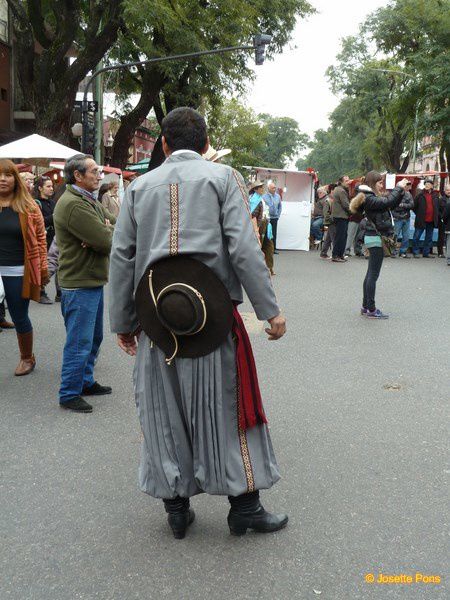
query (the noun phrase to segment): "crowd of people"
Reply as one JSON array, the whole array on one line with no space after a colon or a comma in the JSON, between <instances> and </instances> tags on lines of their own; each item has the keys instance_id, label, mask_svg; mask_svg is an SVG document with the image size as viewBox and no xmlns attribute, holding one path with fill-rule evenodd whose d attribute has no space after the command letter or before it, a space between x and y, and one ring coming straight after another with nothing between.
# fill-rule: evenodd
<instances>
[{"instance_id":1,"label":"crowd of people","mask_svg":"<svg viewBox=\"0 0 450 600\"><path fill-rule=\"evenodd\" d=\"M16 330L20 356L15 376L29 375L35 368L33 327L29 314L30 299L45 304L52 303L45 288L54 274L66 335L62 359L59 406L75 413L90 413L94 408L85 398L111 394L112 388L96 381L94 371L103 338L104 286L110 280L110 324L121 350L137 358L133 384L144 439L140 475L141 490L163 500L174 537L183 538L194 517L189 498L201 492L229 496L228 524L232 535L244 535L248 528L263 532L275 531L287 525L288 515L268 513L260 503L259 490L271 487L280 478L264 413L250 340L236 306L243 301L243 285L258 319L268 321L267 336L273 341L284 336L287 327L272 286L278 222L282 214L282 197L274 182L253 181L246 186L238 171L218 163L218 153L209 148L205 119L193 109L183 108L171 112L162 123L162 141L166 162L134 183L122 201L116 181L102 185L101 169L90 155L76 154L65 163L65 184L55 191L50 177L35 178L31 173L20 174L13 161L0 159L0 276L12 322L6 321L5 304L1 304L0 327ZM311 236L321 247L320 257L336 263L346 263L351 252L368 258L368 269L363 284L362 316L372 319L388 318L375 303L376 284L385 256L408 258L410 212L416 212L412 256L432 257L432 233L438 228L438 255L443 256L447 231L447 261L450 265L450 185L440 198L429 179L413 198L409 179L402 179L389 194L383 191L383 175L371 170L350 194L350 178L342 176L336 186L318 187L312 215ZM418 243L425 234L422 251Z\"/></svg>"},{"instance_id":2,"label":"crowd of people","mask_svg":"<svg viewBox=\"0 0 450 600\"><path fill-rule=\"evenodd\" d=\"M412 182L406 178L400 180L391 192L384 190L384 176L376 171L372 171L356 183L352 200L350 192L350 177L342 176L335 185L319 187L313 207L310 233L312 244L320 246L320 258L337 263L347 263L353 248L354 256L364 257L369 260L368 268L363 287L362 315L372 319L387 319L388 315L375 306L375 290L384 257L408 259L410 247L413 258L435 258L433 251L433 233L437 230L437 254L439 258L446 258L450 267L450 184L445 185L442 196L435 189L433 179L425 179L423 188L418 190L414 197L411 192ZM415 213L413 237L410 241L411 210ZM424 235L422 249L419 243ZM331 257L327 254L332 248Z\"/></svg>"},{"instance_id":3,"label":"crowd of people","mask_svg":"<svg viewBox=\"0 0 450 600\"><path fill-rule=\"evenodd\" d=\"M423 188L417 189L414 198L412 194L412 182L407 180L401 203L390 211L397 245L389 255L393 258L422 258L435 258L436 254L433 251L433 233L437 230L437 257L447 259L447 264L450 265L450 245L447 240L450 229L450 184L445 185L442 195L434 187L434 179L428 178L424 180ZM350 207L351 197L356 196L361 185L365 183L364 176L355 185L352 196L349 188L350 179L347 175L339 179L337 184L318 187L312 212L311 229L311 243L321 247L320 258L327 259L331 258L332 262L344 263L352 255L368 258L368 253L364 251L364 234L367 223L364 213L352 213ZM410 235L411 211L414 211L414 231L412 239ZM386 196L390 193L383 191L379 194ZM331 257L328 255L331 248Z\"/></svg>"}]
</instances>

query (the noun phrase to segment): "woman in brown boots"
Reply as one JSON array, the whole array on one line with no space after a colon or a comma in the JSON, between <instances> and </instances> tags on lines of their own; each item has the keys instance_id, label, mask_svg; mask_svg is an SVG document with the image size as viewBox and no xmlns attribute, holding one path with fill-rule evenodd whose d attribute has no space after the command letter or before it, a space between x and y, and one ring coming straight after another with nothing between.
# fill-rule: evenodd
<instances>
[{"instance_id":1,"label":"woman in brown boots","mask_svg":"<svg viewBox=\"0 0 450 600\"><path fill-rule=\"evenodd\" d=\"M35 359L33 353L33 329L28 313L30 299L39 302L41 286L48 284L46 232L42 213L25 186L14 163L10 160L0 159L0 274L3 281L8 308L16 330L20 352L20 361L15 372L16 377L29 374L35 368Z\"/></svg>"}]
</instances>

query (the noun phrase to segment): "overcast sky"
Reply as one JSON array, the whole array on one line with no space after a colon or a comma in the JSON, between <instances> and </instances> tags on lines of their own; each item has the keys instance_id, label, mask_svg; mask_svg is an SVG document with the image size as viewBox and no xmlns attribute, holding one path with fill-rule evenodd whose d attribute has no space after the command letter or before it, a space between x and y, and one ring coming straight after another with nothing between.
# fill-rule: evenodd
<instances>
[{"instance_id":1,"label":"overcast sky","mask_svg":"<svg viewBox=\"0 0 450 600\"><path fill-rule=\"evenodd\" d=\"M330 90L325 75L326 68L335 62L335 58L340 49L340 38L356 33L360 24L368 14L377 8L387 5L387 0L310 0L311 4L317 9L318 13L307 20L301 20L293 32L291 46L296 46L295 50L287 48L273 60L255 68L257 78L246 103L259 112L266 112L275 116L288 116L298 120L301 130L311 135L319 128L327 129L329 115L339 102Z\"/></svg>"}]
</instances>

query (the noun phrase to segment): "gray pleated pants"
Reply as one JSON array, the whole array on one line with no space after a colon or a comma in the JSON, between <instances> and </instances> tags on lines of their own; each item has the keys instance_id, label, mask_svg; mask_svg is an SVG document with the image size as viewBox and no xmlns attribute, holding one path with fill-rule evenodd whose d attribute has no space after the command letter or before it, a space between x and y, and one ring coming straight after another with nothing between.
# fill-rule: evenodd
<instances>
[{"instance_id":1,"label":"gray pleated pants","mask_svg":"<svg viewBox=\"0 0 450 600\"><path fill-rule=\"evenodd\" d=\"M141 490L156 498L189 497L202 492L219 495L238 495L259 489L269 489L280 477L267 426L259 425L245 431L239 430L236 379L235 347L231 336L213 353L197 359L175 359L170 367L166 364L164 353L155 346L151 347L149 340L143 332L140 336L134 374L135 398L143 435L139 479Z\"/></svg>"}]
</instances>

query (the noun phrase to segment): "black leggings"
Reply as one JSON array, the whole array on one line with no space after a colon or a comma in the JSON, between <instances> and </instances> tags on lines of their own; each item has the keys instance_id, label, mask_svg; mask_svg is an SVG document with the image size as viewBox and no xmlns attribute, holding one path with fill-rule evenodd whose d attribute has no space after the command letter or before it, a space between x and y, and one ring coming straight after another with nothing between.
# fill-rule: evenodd
<instances>
[{"instance_id":1,"label":"black leggings","mask_svg":"<svg viewBox=\"0 0 450 600\"><path fill-rule=\"evenodd\" d=\"M375 311L375 299L376 283L380 273L384 255L382 247L373 247L368 249L369 255L368 269L363 285L363 307L371 311Z\"/></svg>"}]
</instances>

